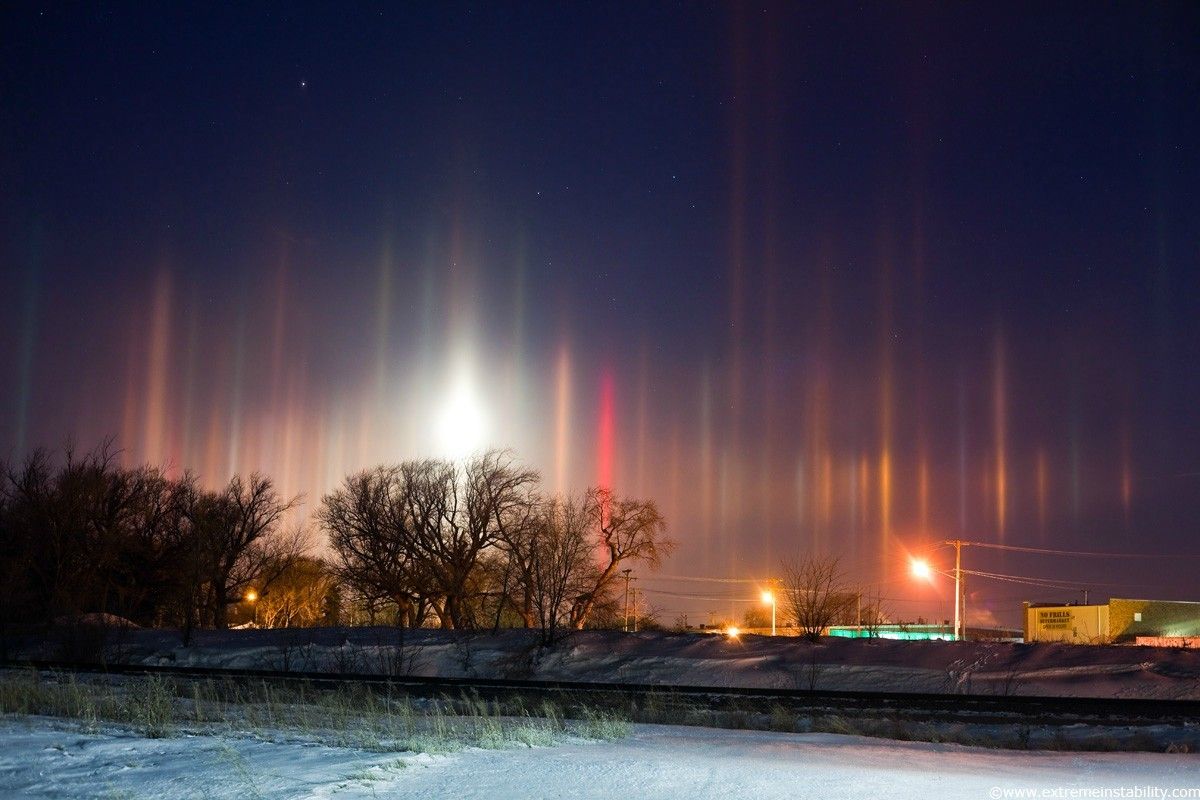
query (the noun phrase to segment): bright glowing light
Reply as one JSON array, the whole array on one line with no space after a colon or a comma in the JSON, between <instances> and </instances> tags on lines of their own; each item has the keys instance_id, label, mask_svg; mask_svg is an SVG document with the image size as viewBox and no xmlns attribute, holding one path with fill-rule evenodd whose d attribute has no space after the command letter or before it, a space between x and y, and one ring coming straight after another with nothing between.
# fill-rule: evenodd
<instances>
[{"instance_id":1,"label":"bright glowing light","mask_svg":"<svg viewBox=\"0 0 1200 800\"><path fill-rule=\"evenodd\" d=\"M771 591L763 591L761 595L762 602L765 604L769 604L773 605L775 601L775 597Z\"/></svg>"},{"instance_id":2,"label":"bright glowing light","mask_svg":"<svg viewBox=\"0 0 1200 800\"><path fill-rule=\"evenodd\" d=\"M256 602L258 598L258 594L255 590L251 589L245 593L244 597L245 601L252 603Z\"/></svg>"},{"instance_id":3,"label":"bright glowing light","mask_svg":"<svg viewBox=\"0 0 1200 800\"><path fill-rule=\"evenodd\" d=\"M436 445L440 455L454 459L458 459L468 456L484 447L487 433L487 417L482 403L468 374L460 370L438 408L435 427Z\"/></svg>"},{"instance_id":4,"label":"bright glowing light","mask_svg":"<svg viewBox=\"0 0 1200 800\"><path fill-rule=\"evenodd\" d=\"M732 638L736 638L740 632L738 627L734 626L729 626L726 631L727 635Z\"/></svg>"},{"instance_id":5,"label":"bright glowing light","mask_svg":"<svg viewBox=\"0 0 1200 800\"><path fill-rule=\"evenodd\" d=\"M920 559L913 559L911 562L911 570L914 577L924 580L931 580L933 576L933 572L928 562Z\"/></svg>"}]
</instances>

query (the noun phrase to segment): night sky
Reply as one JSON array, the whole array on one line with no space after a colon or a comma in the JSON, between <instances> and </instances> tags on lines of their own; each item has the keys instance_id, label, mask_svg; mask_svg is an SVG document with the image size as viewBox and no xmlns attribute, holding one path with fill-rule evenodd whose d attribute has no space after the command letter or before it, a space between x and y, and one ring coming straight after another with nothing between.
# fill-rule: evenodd
<instances>
[{"instance_id":1,"label":"night sky","mask_svg":"<svg viewBox=\"0 0 1200 800\"><path fill-rule=\"evenodd\" d=\"M4 7L0 28L0 456L15 461L36 447L116 439L126 461L196 469L210 485L258 468L313 504L346 473L375 463L509 446L540 471L550 492L597 484L658 500L681 547L662 571L671 576L766 579L797 551L839 552L855 579L877 584L901 617L950 615L952 587L913 585L905 558L949 537L1042 548L1130 554L1112 558L967 550L968 566L1067 588L977 579L969 585L971 622L1014 621L1021 601L1111 596L1200 599L1200 96L1200 9L1191 4L812 4L387 4ZM752 585L642 578L661 616L741 613Z\"/></svg>"}]
</instances>

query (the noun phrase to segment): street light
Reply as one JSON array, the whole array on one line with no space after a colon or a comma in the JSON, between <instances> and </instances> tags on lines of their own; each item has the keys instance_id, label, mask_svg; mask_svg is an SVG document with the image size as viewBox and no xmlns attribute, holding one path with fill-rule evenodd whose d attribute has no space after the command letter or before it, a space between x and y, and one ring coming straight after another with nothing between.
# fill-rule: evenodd
<instances>
[{"instance_id":1,"label":"street light","mask_svg":"<svg viewBox=\"0 0 1200 800\"><path fill-rule=\"evenodd\" d=\"M944 544L955 547L955 565L952 573L948 573L941 570L934 570L927 561L920 559L912 559L910 563L912 574L919 579L931 581L935 572L955 579L954 639L958 641L964 639L965 627L965 595L963 589L963 579L964 571L961 565L961 546L971 543L960 540L948 540Z\"/></svg>"},{"instance_id":2,"label":"street light","mask_svg":"<svg viewBox=\"0 0 1200 800\"><path fill-rule=\"evenodd\" d=\"M252 605L254 613L253 614L253 623L256 628L257 626L257 600L259 599L259 595L253 588L246 591L244 596L244 600Z\"/></svg>"},{"instance_id":3,"label":"street light","mask_svg":"<svg viewBox=\"0 0 1200 800\"><path fill-rule=\"evenodd\" d=\"M914 577L919 579L931 581L933 576L933 570L927 561L919 559L911 559L911 571Z\"/></svg>"},{"instance_id":4,"label":"street light","mask_svg":"<svg viewBox=\"0 0 1200 800\"><path fill-rule=\"evenodd\" d=\"M771 635L776 636L776 599L774 593L768 590L762 592L761 598L763 603L770 605L772 610L771 623Z\"/></svg>"},{"instance_id":5,"label":"street light","mask_svg":"<svg viewBox=\"0 0 1200 800\"><path fill-rule=\"evenodd\" d=\"M738 627L734 626L729 626L726 631L728 637L733 638L737 638L740 632Z\"/></svg>"}]
</instances>

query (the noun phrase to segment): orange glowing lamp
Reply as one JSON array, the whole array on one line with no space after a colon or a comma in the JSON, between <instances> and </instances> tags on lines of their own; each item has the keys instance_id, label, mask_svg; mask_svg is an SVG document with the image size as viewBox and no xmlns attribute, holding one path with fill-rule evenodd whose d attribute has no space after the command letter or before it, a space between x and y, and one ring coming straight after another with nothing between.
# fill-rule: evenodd
<instances>
[{"instance_id":1,"label":"orange glowing lamp","mask_svg":"<svg viewBox=\"0 0 1200 800\"><path fill-rule=\"evenodd\" d=\"M913 576L919 579L930 581L933 577L933 570L927 561L919 559L913 559L911 562L911 571Z\"/></svg>"}]
</instances>

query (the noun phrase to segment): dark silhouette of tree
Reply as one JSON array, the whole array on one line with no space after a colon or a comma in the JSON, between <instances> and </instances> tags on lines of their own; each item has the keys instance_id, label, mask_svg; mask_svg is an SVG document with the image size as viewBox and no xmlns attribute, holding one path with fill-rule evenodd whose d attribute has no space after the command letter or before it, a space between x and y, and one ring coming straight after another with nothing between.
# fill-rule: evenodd
<instances>
[{"instance_id":1,"label":"dark silhouette of tree","mask_svg":"<svg viewBox=\"0 0 1200 800\"><path fill-rule=\"evenodd\" d=\"M270 479L254 472L248 479L236 474L223 491L218 493L200 493L192 514L201 566L200 574L208 586L211 619L217 628L226 628L229 604L237 601L252 587L262 592L305 549L303 533L298 529L286 532L283 527L287 514L299 505L300 497L282 501Z\"/></svg>"},{"instance_id":2,"label":"dark silhouette of tree","mask_svg":"<svg viewBox=\"0 0 1200 800\"><path fill-rule=\"evenodd\" d=\"M80 457L69 446L57 462L46 450L31 454L19 468L5 470L0 493L0 560L3 566L4 618L27 623L42 623L96 613L116 615L143 624L169 624L178 620L185 592L184 556L190 549L186 516L192 479L171 480L155 467L120 468L112 449L106 444Z\"/></svg>"},{"instance_id":3,"label":"dark silhouette of tree","mask_svg":"<svg viewBox=\"0 0 1200 800\"><path fill-rule=\"evenodd\" d=\"M539 627L544 643L550 643L560 628L570 626L572 609L577 598L594 587L598 571L593 562L593 542L590 536L589 519L583 502L568 497L536 502L531 505L528 516L508 529L501 541L508 563L512 564L519 588L522 620L527 627Z\"/></svg>"},{"instance_id":4,"label":"dark silhouette of tree","mask_svg":"<svg viewBox=\"0 0 1200 800\"><path fill-rule=\"evenodd\" d=\"M420 460L373 468L350 476L324 498L315 518L328 534L336 558L330 569L302 556L308 546L304 530L288 523L301 498L282 499L270 479L264 475L234 476L223 489L208 489L190 471L176 477L154 466L122 467L108 442L81 456L68 446L60 455L38 450L18 465L0 466L0 625L9 626L124 617L140 625L180 626L186 644L197 627L227 627L231 610L253 588L261 600L261 621L284 625L307 624L333 616L370 620L393 608L399 625L423 625L431 615L446 629L517 623L541 629L548 641L562 628L581 627L613 613L612 590L618 568L628 561L655 566L673 548L655 504L592 490L580 498L543 499L538 493L539 474L519 464L508 451L490 451L463 462Z\"/></svg>"},{"instance_id":5,"label":"dark silhouette of tree","mask_svg":"<svg viewBox=\"0 0 1200 800\"><path fill-rule=\"evenodd\" d=\"M317 514L318 523L329 535L331 547L336 555L336 567L340 580L372 607L382 600L390 601L397 608L397 623L403 626L420 626L425 620L433 591L428 571L413 547L415 520L407 513L412 505L406 495L414 489L410 479L415 473L397 466L379 466L347 477L341 487L326 495Z\"/></svg>"},{"instance_id":6,"label":"dark silhouette of tree","mask_svg":"<svg viewBox=\"0 0 1200 800\"><path fill-rule=\"evenodd\" d=\"M826 629L855 611L856 594L848 590L848 584L837 557L808 555L784 563L783 596L785 611L802 635L812 641L818 641Z\"/></svg>"},{"instance_id":7,"label":"dark silhouette of tree","mask_svg":"<svg viewBox=\"0 0 1200 800\"><path fill-rule=\"evenodd\" d=\"M856 625L871 638L878 638L882 629L888 622L891 612L890 608L881 594L880 589L876 586L860 592L857 599Z\"/></svg>"},{"instance_id":8,"label":"dark silhouette of tree","mask_svg":"<svg viewBox=\"0 0 1200 800\"><path fill-rule=\"evenodd\" d=\"M645 563L651 569L657 569L663 559L674 550L676 543L666 537L666 524L654 501L617 497L609 489L593 488L586 495L582 509L593 532L593 542L603 554L603 565L597 572L590 586L576 598L571 617L572 627L583 628L596 605L613 588L620 566L627 562Z\"/></svg>"},{"instance_id":9,"label":"dark silhouette of tree","mask_svg":"<svg viewBox=\"0 0 1200 800\"><path fill-rule=\"evenodd\" d=\"M520 523L538 479L536 472L519 467L508 452L490 451L466 462L461 468L451 463L433 460L404 463L400 468L412 490L405 495L413 530L412 550L417 560L427 569L437 593L435 608L443 628L467 628L477 626L470 609L472 575L483 552L498 542L508 527Z\"/></svg>"},{"instance_id":10,"label":"dark silhouette of tree","mask_svg":"<svg viewBox=\"0 0 1200 800\"><path fill-rule=\"evenodd\" d=\"M341 488L324 497L318 518L338 556L339 573L352 588L366 597L386 596L398 606L400 624L421 624L424 604L428 602L444 628L476 628L481 592L479 566L484 553L527 516L531 493L537 484L536 472L519 467L508 452L490 451L461 465L430 459L379 467L348 477Z\"/></svg>"}]
</instances>

